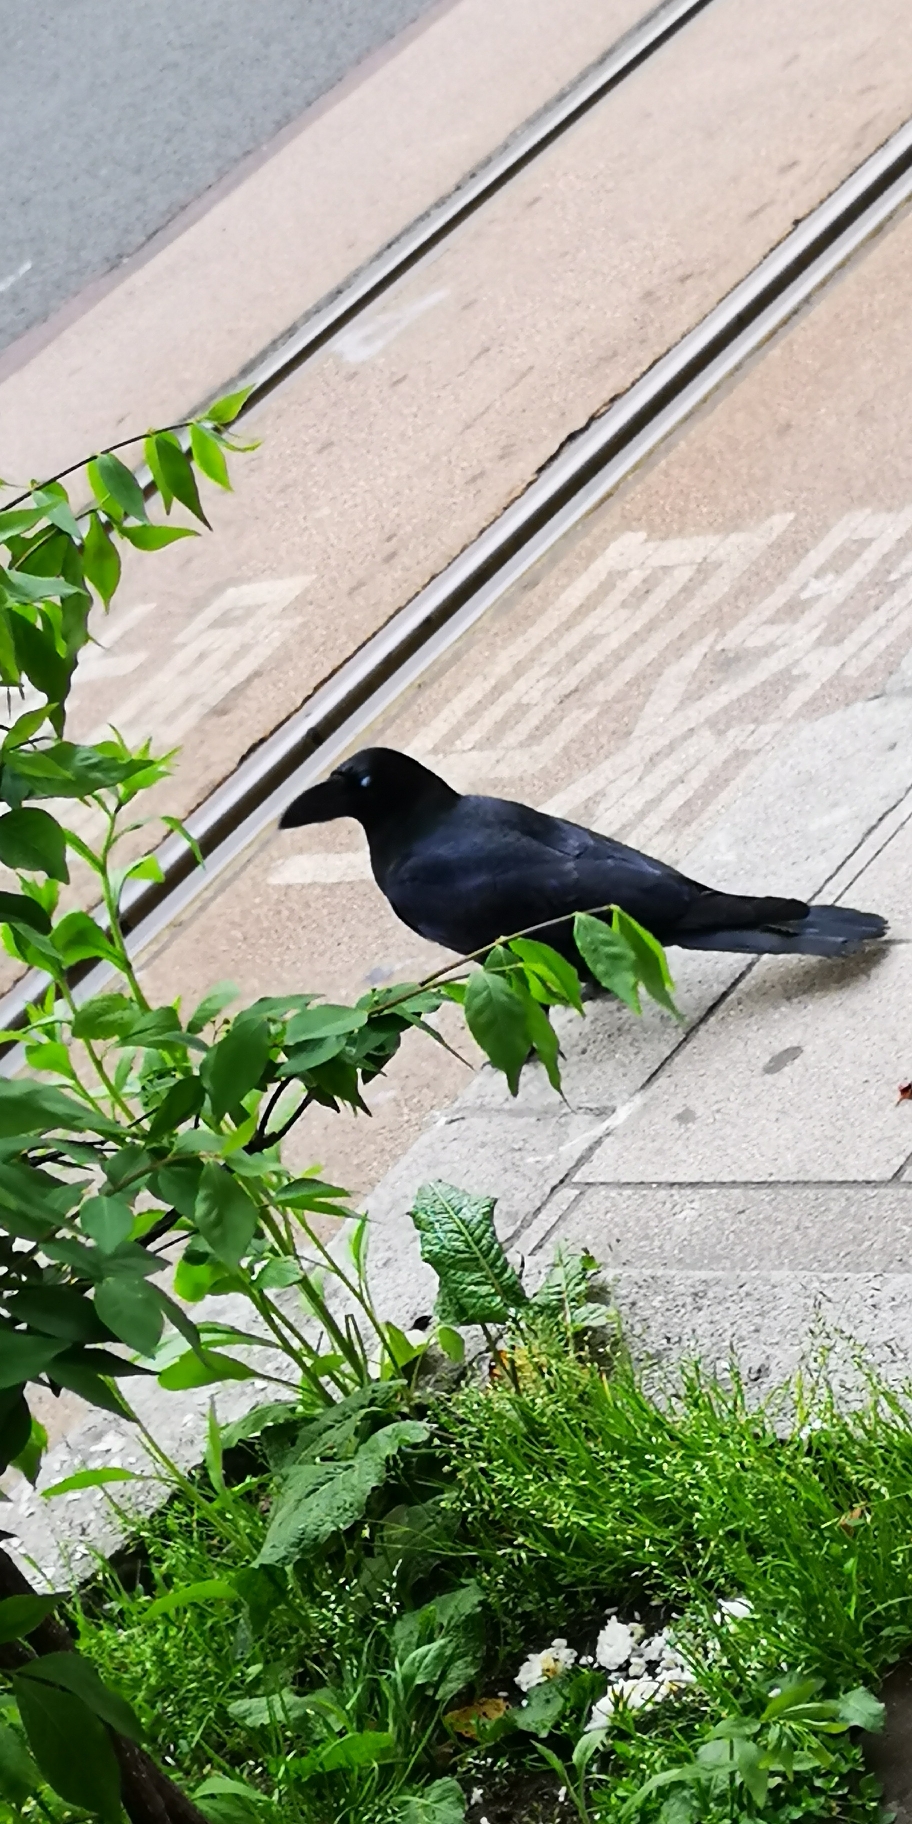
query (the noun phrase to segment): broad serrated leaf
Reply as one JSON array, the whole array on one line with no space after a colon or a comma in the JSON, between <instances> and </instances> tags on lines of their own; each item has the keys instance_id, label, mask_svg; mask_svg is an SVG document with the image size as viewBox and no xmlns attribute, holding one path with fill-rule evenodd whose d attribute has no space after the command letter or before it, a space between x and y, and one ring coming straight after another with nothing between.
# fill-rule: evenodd
<instances>
[{"instance_id":1,"label":"broad serrated leaf","mask_svg":"<svg viewBox=\"0 0 912 1824\"><path fill-rule=\"evenodd\" d=\"M508 1260L496 1234L493 1217L496 1200L471 1193L441 1181L431 1181L419 1187L410 1215L419 1234L422 1259L435 1270L440 1284L435 1309L438 1321L446 1325L502 1322L527 1301L520 1279Z\"/></svg>"},{"instance_id":2,"label":"broad serrated leaf","mask_svg":"<svg viewBox=\"0 0 912 1824\"><path fill-rule=\"evenodd\" d=\"M70 880L66 859L66 841L63 829L48 812L34 807L23 807L0 817L0 861L10 869L45 873L52 879L65 883Z\"/></svg>"},{"instance_id":3,"label":"broad serrated leaf","mask_svg":"<svg viewBox=\"0 0 912 1824\"><path fill-rule=\"evenodd\" d=\"M300 1555L363 1518L369 1495L386 1480L391 1465L403 1448L426 1441L430 1428L421 1421L397 1420L369 1437L351 1458L341 1462L295 1464L287 1473L274 1506L263 1546L255 1562L260 1565L293 1563Z\"/></svg>"},{"instance_id":4,"label":"broad serrated leaf","mask_svg":"<svg viewBox=\"0 0 912 1824\"><path fill-rule=\"evenodd\" d=\"M305 1780L314 1776L340 1770L366 1767L397 1759L396 1739L390 1734L379 1731L366 1731L347 1734L315 1749L303 1757L296 1757L291 1764L297 1779Z\"/></svg>"},{"instance_id":5,"label":"broad serrated leaf","mask_svg":"<svg viewBox=\"0 0 912 1824\"><path fill-rule=\"evenodd\" d=\"M864 1687L858 1687L840 1696L836 1701L836 1708L839 1720L850 1726L874 1733L882 1731L885 1717L885 1705Z\"/></svg>"},{"instance_id":6,"label":"broad serrated leaf","mask_svg":"<svg viewBox=\"0 0 912 1824\"><path fill-rule=\"evenodd\" d=\"M506 1076L511 1093L516 1096L523 1066L533 1047L526 1003L503 974L487 969L473 971L466 985L464 1008L466 1021L473 1036L494 1067Z\"/></svg>"},{"instance_id":7,"label":"broad serrated leaf","mask_svg":"<svg viewBox=\"0 0 912 1824\"><path fill-rule=\"evenodd\" d=\"M30 1749L45 1780L60 1797L99 1816L105 1824L120 1824L120 1773L109 1734L101 1719L72 1693L19 1674L12 1677L13 1690Z\"/></svg>"},{"instance_id":8,"label":"broad serrated leaf","mask_svg":"<svg viewBox=\"0 0 912 1824\"><path fill-rule=\"evenodd\" d=\"M397 1824L465 1824L465 1794L455 1778L445 1777L399 1800L394 1815Z\"/></svg>"}]
</instances>

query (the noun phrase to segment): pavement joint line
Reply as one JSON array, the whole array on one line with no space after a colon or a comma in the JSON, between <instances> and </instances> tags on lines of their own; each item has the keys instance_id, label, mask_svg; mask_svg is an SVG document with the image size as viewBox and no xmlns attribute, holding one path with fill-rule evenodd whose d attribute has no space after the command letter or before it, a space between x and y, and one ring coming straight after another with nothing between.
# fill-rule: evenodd
<instances>
[{"instance_id":1,"label":"pavement joint line","mask_svg":"<svg viewBox=\"0 0 912 1824\"><path fill-rule=\"evenodd\" d=\"M862 164L589 428L545 466L522 494L281 725L243 759L233 774L185 819L206 855L208 868L200 871L181 840L170 836L155 853L164 877L161 883L137 883L124 894L125 927L132 955L138 953L270 823L283 804L393 700L574 526L604 500L794 316L912 198L912 123L910 119ZM7 1029L23 1023L28 1005L45 986L39 972L29 972L0 1001L0 1019ZM83 999L111 977L110 967L75 966L71 982ZM0 1052L0 1072L15 1070L18 1050L8 1041Z\"/></svg>"},{"instance_id":2,"label":"pavement joint line","mask_svg":"<svg viewBox=\"0 0 912 1824\"><path fill-rule=\"evenodd\" d=\"M580 1191L592 1189L607 1189L632 1192L648 1189L665 1191L682 1190L721 1190L735 1193L741 1190L884 1190L895 1187L895 1175L888 1178L868 1179L814 1179L808 1178L786 1179L687 1179L677 1180L661 1179L588 1181L579 1187ZM912 1193L912 1181L906 1181L907 1187Z\"/></svg>"}]
</instances>

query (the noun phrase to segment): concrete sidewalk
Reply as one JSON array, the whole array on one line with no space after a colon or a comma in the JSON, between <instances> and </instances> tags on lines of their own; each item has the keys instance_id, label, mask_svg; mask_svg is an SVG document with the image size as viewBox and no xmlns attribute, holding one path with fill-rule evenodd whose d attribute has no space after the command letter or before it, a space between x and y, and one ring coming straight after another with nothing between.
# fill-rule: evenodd
<instances>
[{"instance_id":1,"label":"concrete sidewalk","mask_svg":"<svg viewBox=\"0 0 912 1824\"><path fill-rule=\"evenodd\" d=\"M734 1352L746 1377L762 1389L794 1370L823 1332L836 1340L835 1371L849 1374L855 1342L894 1379L905 1380L912 1357L912 1109L895 1092L912 1063L908 897L912 891L912 704L901 673L892 689L794 730L771 761L766 756L685 865L700 876L724 867L734 889L741 884L731 855L749 851L754 878L774 872L782 890L881 910L891 919L891 940L880 950L844 963L670 953L684 1026L650 1006L639 1021L617 1004L590 1003L585 1019L563 1018L565 1103L555 1096L537 1067L527 1071L515 1102L487 1066L390 1171L371 1196L371 1279L379 1312L406 1327L433 1307L435 1277L422 1263L408 1211L416 1186L431 1176L498 1197L498 1231L534 1284L560 1241L590 1249L604 1265L629 1341L640 1359L669 1362L691 1354L722 1370ZM4 1516L24 1555L54 1582L89 1573L93 1549L111 1550L121 1527L102 1492L74 1494L49 1503L20 1483ZM135 1405L164 1448L185 1468L198 1460L211 1394L223 1423L276 1392L254 1380L175 1396L139 1385ZM133 1429L92 1410L73 1433L50 1452L41 1477L45 1487L81 1467L115 1463L143 1470L143 1447ZM113 1491L135 1509L156 1504L155 1489L135 1483ZM208 1315L249 1326L246 1311L219 1302Z\"/></svg>"}]
</instances>

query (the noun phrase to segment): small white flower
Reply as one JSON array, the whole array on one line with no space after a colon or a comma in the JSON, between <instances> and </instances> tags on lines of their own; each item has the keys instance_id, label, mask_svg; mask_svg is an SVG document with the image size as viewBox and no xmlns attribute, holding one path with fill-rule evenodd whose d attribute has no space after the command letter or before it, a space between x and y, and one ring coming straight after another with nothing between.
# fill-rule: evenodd
<instances>
[{"instance_id":1,"label":"small white flower","mask_svg":"<svg viewBox=\"0 0 912 1824\"><path fill-rule=\"evenodd\" d=\"M614 1618L610 1618L598 1636L595 1656L598 1664L608 1670L616 1670L627 1662L634 1644L631 1629Z\"/></svg>"},{"instance_id":2,"label":"small white flower","mask_svg":"<svg viewBox=\"0 0 912 1824\"><path fill-rule=\"evenodd\" d=\"M661 1630L644 1642L641 1648L641 1656L648 1662L659 1660L669 1647L667 1631Z\"/></svg>"},{"instance_id":3,"label":"small white flower","mask_svg":"<svg viewBox=\"0 0 912 1824\"><path fill-rule=\"evenodd\" d=\"M633 1678L639 1678L645 1675L646 1671L646 1659L641 1655L633 1654L630 1658L628 1665L628 1669L629 1675Z\"/></svg>"},{"instance_id":4,"label":"small white flower","mask_svg":"<svg viewBox=\"0 0 912 1824\"><path fill-rule=\"evenodd\" d=\"M549 1680L557 1678L576 1663L577 1655L574 1649L569 1648L565 1639L557 1638L543 1652L530 1654L519 1669L514 1682L524 1693Z\"/></svg>"},{"instance_id":5,"label":"small white flower","mask_svg":"<svg viewBox=\"0 0 912 1824\"><path fill-rule=\"evenodd\" d=\"M470 1800L470 1804L474 1806L481 1803L483 1799L483 1790L479 1787L474 1787L471 1793Z\"/></svg>"},{"instance_id":6,"label":"small white flower","mask_svg":"<svg viewBox=\"0 0 912 1824\"><path fill-rule=\"evenodd\" d=\"M735 1621L747 1618L753 1613L752 1606L744 1599L736 1598L720 1602L713 1619L718 1623L726 1620Z\"/></svg>"},{"instance_id":7,"label":"small white flower","mask_svg":"<svg viewBox=\"0 0 912 1824\"><path fill-rule=\"evenodd\" d=\"M634 1623L630 1625L630 1633L631 1639L635 1644L639 1644L644 1640L646 1633L646 1629L637 1619Z\"/></svg>"}]
</instances>

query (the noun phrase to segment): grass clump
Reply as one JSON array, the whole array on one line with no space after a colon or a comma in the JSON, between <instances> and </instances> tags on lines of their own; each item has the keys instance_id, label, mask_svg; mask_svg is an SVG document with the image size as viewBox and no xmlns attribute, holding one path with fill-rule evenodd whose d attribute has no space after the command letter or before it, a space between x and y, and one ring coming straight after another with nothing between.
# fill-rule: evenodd
<instances>
[{"instance_id":1,"label":"grass clump","mask_svg":"<svg viewBox=\"0 0 912 1824\"><path fill-rule=\"evenodd\" d=\"M424 1398L404 1381L341 1401L333 1413L245 1444L244 1474L219 1473L146 1524L135 1575L104 1574L81 1605L79 1646L138 1709L154 1749L217 1824L541 1824L604 1824L812 1818L876 1824L881 1799L862 1761L859 1730L877 1722L875 1692L888 1668L912 1650L912 1426L905 1401L870 1379L855 1410L838 1408L824 1374L751 1405L735 1372L723 1384L689 1368L658 1398L620 1354L609 1368L560 1321L538 1317L514 1333L491 1376ZM624 1668L606 1673L602 1634L608 1609L637 1642ZM655 1642L666 1636L692 1676L662 1686ZM561 1640L541 1676L514 1683L522 1661ZM353 1518L352 1489L360 1473L367 1492Z\"/></svg>"}]
</instances>

